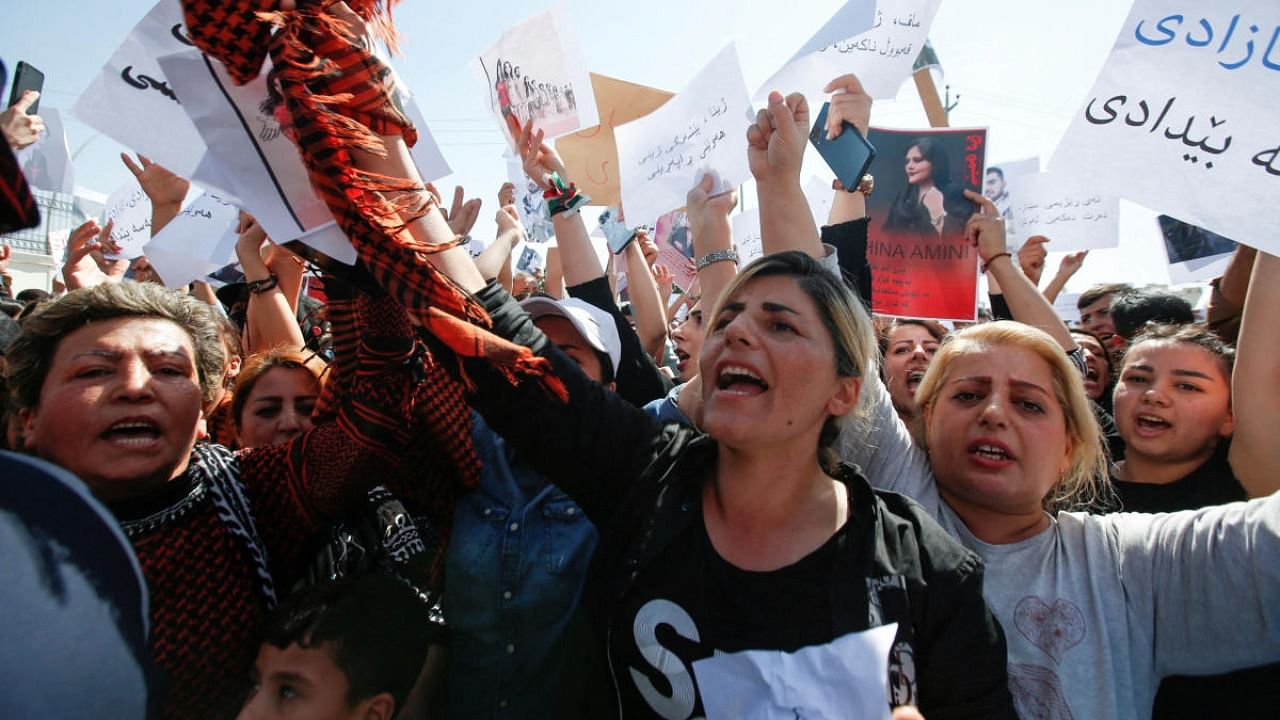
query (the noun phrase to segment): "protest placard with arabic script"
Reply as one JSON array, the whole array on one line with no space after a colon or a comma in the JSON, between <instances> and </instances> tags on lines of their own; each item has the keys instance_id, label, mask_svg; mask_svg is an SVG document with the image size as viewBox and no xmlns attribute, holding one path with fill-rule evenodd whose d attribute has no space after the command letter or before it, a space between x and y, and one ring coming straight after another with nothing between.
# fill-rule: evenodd
<instances>
[{"instance_id":1,"label":"protest placard with arabic script","mask_svg":"<svg viewBox=\"0 0 1280 720\"><path fill-rule=\"evenodd\" d=\"M856 73L868 94L877 99L890 99L896 96L901 85L911 74L913 65L924 46L928 32L941 0L879 0L870 26L854 24L848 26L849 34L837 41L830 41L832 28L824 26L802 50L808 54L799 54L765 82L756 93L756 99L763 99L772 89L784 92L801 91L812 103L823 96L822 89L831 79L849 73ZM825 43L816 49L812 47L819 42ZM856 17L865 17L865 13L857 12Z\"/></svg>"},{"instance_id":2,"label":"protest placard with arabic script","mask_svg":"<svg viewBox=\"0 0 1280 720\"><path fill-rule=\"evenodd\" d=\"M755 118L734 45L730 43L677 95L651 114L615 128L622 192L622 208L631 223L644 224L673 209L684 206L688 191L708 172L716 172L717 181L712 194L726 192L750 178L746 149L746 127Z\"/></svg>"},{"instance_id":3,"label":"protest placard with arabic script","mask_svg":"<svg viewBox=\"0 0 1280 720\"><path fill-rule=\"evenodd\" d=\"M1280 6L1272 0L1233 0L1229 2L1189 4L1170 0L1137 0L1096 82L1082 104L1049 166L1052 173L1072 173L1095 184L1099 191L1114 194L1255 247L1280 253L1280 239L1275 232L1275 201L1280 195L1280 52Z\"/></svg>"}]
</instances>

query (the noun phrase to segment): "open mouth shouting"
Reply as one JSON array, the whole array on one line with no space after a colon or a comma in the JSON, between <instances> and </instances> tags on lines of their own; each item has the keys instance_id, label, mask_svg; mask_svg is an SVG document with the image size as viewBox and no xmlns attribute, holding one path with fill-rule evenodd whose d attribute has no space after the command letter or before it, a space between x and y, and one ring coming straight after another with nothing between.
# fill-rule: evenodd
<instances>
[{"instance_id":1,"label":"open mouth shouting","mask_svg":"<svg viewBox=\"0 0 1280 720\"><path fill-rule=\"evenodd\" d=\"M160 440L162 433L158 423L148 418L127 418L111 425L99 436L113 446L126 449L151 447Z\"/></svg>"},{"instance_id":2,"label":"open mouth shouting","mask_svg":"<svg viewBox=\"0 0 1280 720\"><path fill-rule=\"evenodd\" d=\"M997 440L986 438L980 438L969 444L967 451L970 458L979 466L992 469L998 469L1006 467L1015 462L1016 458L1008 446Z\"/></svg>"},{"instance_id":3,"label":"open mouth shouting","mask_svg":"<svg viewBox=\"0 0 1280 720\"><path fill-rule=\"evenodd\" d=\"M757 373L743 366L730 364L720 368L716 378L716 388L720 391L730 395L755 396L762 394L768 390L769 386Z\"/></svg>"}]
</instances>

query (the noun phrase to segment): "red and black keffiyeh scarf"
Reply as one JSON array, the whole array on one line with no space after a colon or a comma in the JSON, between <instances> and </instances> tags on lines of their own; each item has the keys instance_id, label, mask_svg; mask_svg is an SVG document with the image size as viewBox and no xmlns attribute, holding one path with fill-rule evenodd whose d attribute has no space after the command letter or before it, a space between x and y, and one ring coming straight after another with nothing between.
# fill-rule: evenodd
<instances>
[{"instance_id":1,"label":"red and black keffiyeh scarf","mask_svg":"<svg viewBox=\"0 0 1280 720\"><path fill-rule=\"evenodd\" d=\"M353 165L352 150L382 156L386 151L378 136L401 135L410 147L416 140L416 130L397 105L391 71L351 30L337 3L297 0L297 10L277 11L279 0L182 0L189 37L201 50L224 63L235 81L244 83L256 76L269 55L273 66L271 84L280 101L279 114L299 148L315 191L322 197L375 281L403 303L417 325L427 330L459 356L484 358L514 382L533 376L563 400L567 393L544 359L487 331L490 321L482 307L430 264L426 256L447 246L425 246L411 237L407 224L436 208L431 197L418 182L364 172ZM389 5L382 0L347 0L345 5L363 20L371 35L395 47Z\"/></svg>"}]
</instances>

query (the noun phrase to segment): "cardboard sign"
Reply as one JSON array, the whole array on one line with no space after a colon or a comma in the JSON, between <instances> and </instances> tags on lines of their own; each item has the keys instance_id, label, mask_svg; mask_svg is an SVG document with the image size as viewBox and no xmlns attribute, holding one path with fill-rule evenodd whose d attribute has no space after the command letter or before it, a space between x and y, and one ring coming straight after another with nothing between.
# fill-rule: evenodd
<instances>
[{"instance_id":1,"label":"cardboard sign","mask_svg":"<svg viewBox=\"0 0 1280 720\"><path fill-rule=\"evenodd\" d=\"M590 77L600 117L600 124L567 135L556 140L555 146L563 161L568 175L580 189L591 197L593 205L617 206L621 204L618 151L614 131L616 127L650 114L674 95L669 92L592 73Z\"/></svg>"},{"instance_id":2,"label":"cardboard sign","mask_svg":"<svg viewBox=\"0 0 1280 720\"><path fill-rule=\"evenodd\" d=\"M1070 174L1093 183L1098 192L1113 194L1271 253L1280 253L1280 238L1275 231L1275 203L1280 194L1280 128L1274 119L1280 115L1280 6L1272 0L1238 0L1190 5L1169 0L1136 0L1097 81L1070 125L1048 168L1054 173Z\"/></svg>"}]
</instances>

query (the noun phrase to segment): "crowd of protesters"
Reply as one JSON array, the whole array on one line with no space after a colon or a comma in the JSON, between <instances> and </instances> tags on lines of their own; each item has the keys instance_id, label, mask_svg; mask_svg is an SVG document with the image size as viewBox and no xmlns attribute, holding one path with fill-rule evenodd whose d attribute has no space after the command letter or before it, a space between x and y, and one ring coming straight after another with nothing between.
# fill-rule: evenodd
<instances>
[{"instance_id":1,"label":"crowd of protesters","mask_svg":"<svg viewBox=\"0 0 1280 720\"><path fill-rule=\"evenodd\" d=\"M498 190L497 236L474 258L465 245L481 204L458 190L451 208L402 161L404 141L380 124L386 155L350 150L347 161L360 172L409 182L383 192L401 212L399 256L384 246L351 272L334 274L292 254L242 213L236 252L245 280L215 290L203 281L170 288L144 261L113 260L109 229L91 220L71 233L61 279L51 288L13 288L0 248L4 447L70 471L106 509L105 522L128 539L146 595L129 603L94 585L113 609L93 622L143 625L133 657L145 682L147 713L159 717L735 717L769 694L799 716L835 709L845 636L895 624L883 683L895 718L1092 718L1269 716L1280 699L1280 453L1268 429L1280 423L1280 325L1280 259L1242 246L1216 282L1205 319L1177 296L1114 283L1081 294L1078 324L1061 322L1051 302L1087 258L1073 254L1043 290L1044 237L1010 251L1001 205L974 192L948 189L948 212L915 224L968 241L988 276L995 318L956 329L932 320L873 317L865 186L833 185L829 217L814 219L799 182L813 99L773 92L742 141L758 193L764 256L739 268L730 219L739 198L701 181L686 197L697 282L678 293L643 227L625 248L626 303L593 247L566 164L534 125L520 128L517 144L524 171L547 195L557 248L545 275L513 270L512 252L526 237L509 183ZM706 679L715 660L748 650L809 656L831 674L794 683L812 694L745 677L736 698ZM190 183L147 158L122 158L151 201L153 234L177 217ZM830 83L830 133L849 123L866 132L873 104L854 75ZM0 116L9 153L35 141L39 118L11 108ZM48 568L44 581L2 591L53 604L59 592ZM939 156L919 142L907 171L926 176ZM94 684L66 678L63 700ZM231 63L215 39L201 48ZM464 309L445 322L441 302ZM40 653L6 643L5 655Z\"/></svg>"}]
</instances>

